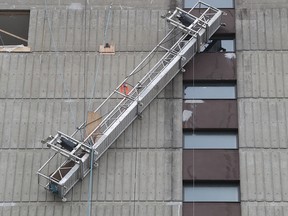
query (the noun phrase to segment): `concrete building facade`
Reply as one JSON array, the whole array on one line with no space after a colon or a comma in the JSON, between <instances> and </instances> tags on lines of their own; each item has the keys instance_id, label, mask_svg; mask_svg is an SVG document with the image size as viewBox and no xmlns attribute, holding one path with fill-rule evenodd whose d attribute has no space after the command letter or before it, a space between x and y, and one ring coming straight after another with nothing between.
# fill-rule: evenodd
<instances>
[{"instance_id":1,"label":"concrete building facade","mask_svg":"<svg viewBox=\"0 0 288 216\"><path fill-rule=\"evenodd\" d=\"M0 199L0 216L29 215L86 215L88 210L89 177L78 183L68 195L66 204L38 185L36 171L53 152L40 143L41 139L54 134L59 130L70 135L84 120L88 111L94 110L101 101L124 79L164 36L168 30L167 25L160 16L165 14L169 8L175 8L175 2L166 0L160 1L114 1L110 11L108 1L45 1L34 1L0 1L0 8L4 10L30 10L30 18L28 46L32 49L32 53L0 53L1 74L0 83L1 88L0 117L1 132ZM181 215L182 185L181 171L182 137L181 121L182 91L182 78L180 74L143 113L143 119L135 121L99 161L99 167L93 170L92 215ZM106 42L115 44L116 55L99 55L99 46L103 43L106 30ZM57 164L52 164L51 169L56 168ZM109 12L111 16L107 22Z\"/></svg>"},{"instance_id":2,"label":"concrete building facade","mask_svg":"<svg viewBox=\"0 0 288 216\"><path fill-rule=\"evenodd\" d=\"M168 25L159 17L177 6L183 7L183 2L179 0L136 1L122 0L105 1L65 0L42 1L34 0L0 0L0 10L30 10L28 45L33 51L29 53L0 53L0 212L0 216L61 215L86 215L88 210L89 177L78 183L68 195L65 203L42 188L38 186L36 171L53 152L40 143L42 139L60 130L70 135L85 119L88 111L93 110L125 77L158 42L168 30ZM283 0L235 0L238 126L240 175L241 205L241 216L284 216L288 214L287 182L288 178L287 132L287 64L288 2ZM182 214L183 190L182 164L183 76L181 72L151 104L143 113L143 120L136 120L119 138L99 161L99 167L93 170L92 207L92 215L132 215L159 215L178 216ZM115 44L116 50L115 55L102 55L97 51L104 40ZM51 164L52 171L58 164ZM112 1L112 8L108 9Z\"/></svg>"},{"instance_id":3,"label":"concrete building facade","mask_svg":"<svg viewBox=\"0 0 288 216\"><path fill-rule=\"evenodd\" d=\"M266 216L287 215L287 153L287 111L286 107L287 101L287 43L287 15L288 5L287 1L276 0L274 1L236 1L236 26L237 32L236 36L237 54L238 97L239 119L240 174L242 215L264 215Z\"/></svg>"}]
</instances>

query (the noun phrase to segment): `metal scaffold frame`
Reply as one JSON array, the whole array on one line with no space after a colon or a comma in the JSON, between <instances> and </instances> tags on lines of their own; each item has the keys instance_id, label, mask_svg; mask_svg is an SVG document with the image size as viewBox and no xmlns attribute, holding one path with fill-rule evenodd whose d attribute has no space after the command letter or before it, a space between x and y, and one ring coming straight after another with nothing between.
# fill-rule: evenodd
<instances>
[{"instance_id":1,"label":"metal scaffold frame","mask_svg":"<svg viewBox=\"0 0 288 216\"><path fill-rule=\"evenodd\" d=\"M99 123L84 138L80 140L76 137L85 130L89 122L85 122L81 125L69 136L59 131L54 137L52 135L42 142L56 152L38 171L38 181L41 186L63 198L76 183L87 175L93 167L89 164L92 154L94 164L122 133L137 117L141 117L141 113L150 103L176 75L179 71L184 70L183 67L207 42L220 26L222 11L203 2L198 2L189 12L178 8L173 12L168 12L163 18L173 27L159 43L141 62L112 92L93 112L100 114ZM63 155L66 159L55 171L48 173L47 166L58 154ZM161 53L161 57L154 66L147 69L147 62L154 58L156 53ZM146 69L147 70L141 78L136 83L134 79L136 75ZM193 15L193 11L205 6L199 17Z\"/></svg>"}]
</instances>

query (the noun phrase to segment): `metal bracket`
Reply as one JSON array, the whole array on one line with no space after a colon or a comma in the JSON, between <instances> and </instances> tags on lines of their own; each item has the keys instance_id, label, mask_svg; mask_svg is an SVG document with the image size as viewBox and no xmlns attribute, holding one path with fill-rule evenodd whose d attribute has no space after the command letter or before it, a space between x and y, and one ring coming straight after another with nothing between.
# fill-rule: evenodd
<instances>
[{"instance_id":1,"label":"metal bracket","mask_svg":"<svg viewBox=\"0 0 288 216\"><path fill-rule=\"evenodd\" d=\"M142 120L142 116L143 117L140 111L139 112L139 107L142 107L143 105L144 104L140 101L137 101L137 115L138 119Z\"/></svg>"}]
</instances>

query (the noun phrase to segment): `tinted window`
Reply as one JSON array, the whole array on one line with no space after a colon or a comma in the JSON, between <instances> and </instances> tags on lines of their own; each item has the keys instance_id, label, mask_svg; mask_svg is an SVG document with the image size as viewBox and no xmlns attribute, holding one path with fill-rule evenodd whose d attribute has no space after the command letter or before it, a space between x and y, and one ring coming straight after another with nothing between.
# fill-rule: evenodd
<instances>
[{"instance_id":1,"label":"tinted window","mask_svg":"<svg viewBox=\"0 0 288 216\"><path fill-rule=\"evenodd\" d=\"M196 85L192 86L187 84L184 88L184 99L235 99L236 97L236 89L235 85L224 85L219 84L215 85Z\"/></svg>"},{"instance_id":2,"label":"tinted window","mask_svg":"<svg viewBox=\"0 0 288 216\"><path fill-rule=\"evenodd\" d=\"M195 185L191 184L184 184L184 201L189 202L239 202L239 185L235 183L207 183L203 184L196 183Z\"/></svg>"},{"instance_id":3,"label":"tinted window","mask_svg":"<svg viewBox=\"0 0 288 216\"><path fill-rule=\"evenodd\" d=\"M214 132L193 132L195 133L189 132L185 132L184 135L184 148L187 149L237 149L237 133L229 132L224 133Z\"/></svg>"}]
</instances>

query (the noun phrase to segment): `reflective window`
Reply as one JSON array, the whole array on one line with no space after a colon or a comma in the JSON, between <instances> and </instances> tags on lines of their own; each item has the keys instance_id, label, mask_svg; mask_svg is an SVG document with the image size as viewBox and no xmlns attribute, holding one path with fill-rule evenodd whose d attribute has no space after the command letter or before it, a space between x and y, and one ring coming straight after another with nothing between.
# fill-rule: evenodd
<instances>
[{"instance_id":1,"label":"reflective window","mask_svg":"<svg viewBox=\"0 0 288 216\"><path fill-rule=\"evenodd\" d=\"M214 7L219 8L234 8L234 0L204 0L206 1L202 1ZM190 8L194 6L198 1L199 0L184 0L184 8Z\"/></svg>"},{"instance_id":2,"label":"reflective window","mask_svg":"<svg viewBox=\"0 0 288 216\"><path fill-rule=\"evenodd\" d=\"M208 43L203 46L200 51L203 52L235 52L235 40L233 39L226 40L222 39L223 40L217 39L212 39L214 40L209 40Z\"/></svg>"},{"instance_id":3,"label":"reflective window","mask_svg":"<svg viewBox=\"0 0 288 216\"><path fill-rule=\"evenodd\" d=\"M200 85L198 84L193 86L189 85L184 86L184 99L235 99L236 97L236 89L235 85L228 85L222 84L224 85L219 84L215 85Z\"/></svg>"},{"instance_id":4,"label":"reflective window","mask_svg":"<svg viewBox=\"0 0 288 216\"><path fill-rule=\"evenodd\" d=\"M239 202L239 184L235 183L196 183L195 185L191 184L184 184L184 201L187 202Z\"/></svg>"},{"instance_id":5,"label":"reflective window","mask_svg":"<svg viewBox=\"0 0 288 216\"><path fill-rule=\"evenodd\" d=\"M234 52L235 50L235 41L233 40L221 40L221 48L226 50L224 51L226 52Z\"/></svg>"},{"instance_id":6,"label":"reflective window","mask_svg":"<svg viewBox=\"0 0 288 216\"><path fill-rule=\"evenodd\" d=\"M235 132L192 132L184 132L184 148L187 149L237 149L237 133Z\"/></svg>"}]
</instances>

